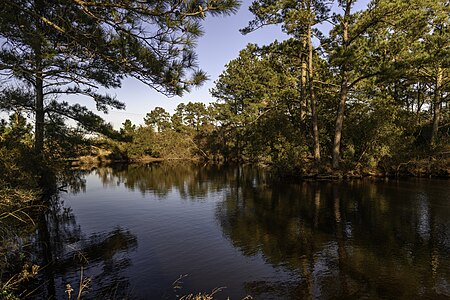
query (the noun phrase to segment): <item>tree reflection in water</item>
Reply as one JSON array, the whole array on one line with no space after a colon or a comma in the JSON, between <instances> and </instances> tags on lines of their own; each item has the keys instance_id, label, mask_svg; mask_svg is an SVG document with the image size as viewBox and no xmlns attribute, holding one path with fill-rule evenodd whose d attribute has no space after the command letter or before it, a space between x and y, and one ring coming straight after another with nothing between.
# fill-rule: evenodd
<instances>
[{"instance_id":1,"label":"tree reflection in water","mask_svg":"<svg viewBox=\"0 0 450 300\"><path fill-rule=\"evenodd\" d=\"M440 187L445 189L433 191L425 180L413 180L395 183L376 182L365 180L351 181L343 183L323 182L307 182L296 184L255 185L253 176L241 171L217 211L217 216L225 234L235 246L249 257L261 253L269 264L291 271L296 280L277 282L247 282L248 293L258 298L277 297L289 299L313 298L382 297L407 298L423 297L436 299L450 297L450 213L445 182Z\"/></svg>"},{"instance_id":2,"label":"tree reflection in water","mask_svg":"<svg viewBox=\"0 0 450 300\"><path fill-rule=\"evenodd\" d=\"M291 275L288 280L250 280L243 283L247 293L256 299L349 298L428 298L437 299L450 297L450 220L449 189L446 181L415 179L384 182L384 180L363 180L340 182L307 182L292 184L271 182L270 176L260 169L252 167L224 167L205 165L160 163L143 166L127 166L119 168L103 168L96 171L104 186L119 185L164 199L172 192L176 192L180 198L192 201L207 201L211 192L220 192L224 199L217 204L215 214L224 236L236 248L247 257L262 256L266 263ZM99 286L96 290L109 289L109 282L128 282L119 272L130 263L125 256L137 246L136 238L128 231L118 228L109 233L105 233L90 237L83 237L69 212L60 211L55 218L64 222L48 221L51 239L71 241L71 248L58 249L58 242L52 244L53 257L58 256L59 267L54 267L61 274L72 267L72 275L66 275L65 281L75 280L76 268L69 260L78 249L86 252L94 266L90 266L92 272L97 274L94 280Z\"/></svg>"},{"instance_id":3,"label":"tree reflection in water","mask_svg":"<svg viewBox=\"0 0 450 300\"><path fill-rule=\"evenodd\" d=\"M36 242L37 248L36 256L44 259L41 263L44 267L39 280L41 284L36 295L36 299L66 299L65 288L67 283L71 284L77 294L79 289L81 269L83 273L83 278L90 278L93 282L83 295L83 299L116 298L126 298L131 297L128 278L121 273L132 263L127 254L137 248L137 237L127 230L119 227L109 232L100 232L86 237L82 232L70 208L65 206L59 196L55 195L49 199L47 211L42 215L38 229ZM76 180L72 179L71 185L67 185L73 193L85 191L84 180Z\"/></svg>"},{"instance_id":4,"label":"tree reflection in water","mask_svg":"<svg viewBox=\"0 0 450 300\"><path fill-rule=\"evenodd\" d=\"M104 186L111 186L123 184L127 188L133 191L137 190L144 194L149 193L162 198L166 197L170 191L176 190L179 195L182 199L196 200L204 198L208 195L208 193L221 191L235 184L237 170L233 167L230 167L206 164L196 164L187 162L165 162L163 163L152 163L144 165L123 165L112 168L102 168L95 170L96 174L100 177ZM265 178L266 174L261 172L259 175Z\"/></svg>"}]
</instances>

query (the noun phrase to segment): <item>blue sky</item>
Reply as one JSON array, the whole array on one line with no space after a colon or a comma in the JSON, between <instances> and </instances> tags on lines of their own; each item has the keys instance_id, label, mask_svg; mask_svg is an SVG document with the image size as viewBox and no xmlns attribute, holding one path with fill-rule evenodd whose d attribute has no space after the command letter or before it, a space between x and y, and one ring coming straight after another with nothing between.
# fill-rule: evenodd
<instances>
[{"instance_id":1,"label":"blue sky","mask_svg":"<svg viewBox=\"0 0 450 300\"><path fill-rule=\"evenodd\" d=\"M237 14L224 17L207 17L203 23L204 35L198 40L197 51L200 68L207 72L210 80L201 87L193 90L182 97L167 98L148 87L133 79L128 79L124 81L122 88L107 92L115 96L126 104L126 110L122 111L113 110L107 115L100 114L117 129L121 126L125 119L129 119L135 124L142 124L146 114L153 109L158 106L162 107L172 114L177 105L182 102L202 102L207 103L215 101L209 94L209 90L213 87L215 81L223 70L225 65L231 60L237 57L240 51L249 43L255 43L259 45L269 44L275 40L282 40L286 38L279 26L270 26L256 31L247 35L242 35L239 30L247 25L252 18L252 14L248 10L252 0L243 0L242 4ZM364 8L370 0L359 0L353 9L357 10ZM93 109L92 103L83 103Z\"/></svg>"}]
</instances>

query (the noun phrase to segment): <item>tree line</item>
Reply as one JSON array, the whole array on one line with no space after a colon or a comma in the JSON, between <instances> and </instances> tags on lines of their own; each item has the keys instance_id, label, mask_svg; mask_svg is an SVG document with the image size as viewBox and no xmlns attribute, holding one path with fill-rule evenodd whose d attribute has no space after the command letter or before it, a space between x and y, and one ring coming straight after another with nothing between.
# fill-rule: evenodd
<instances>
[{"instance_id":1,"label":"tree line","mask_svg":"<svg viewBox=\"0 0 450 300\"><path fill-rule=\"evenodd\" d=\"M173 0L169 1L7 0L0 4L0 111L9 117L2 117L0 123L0 202L1 254L7 254L20 233L29 237L36 232L36 220L44 220L51 206L41 195L58 191L58 183L75 179L67 176L64 168L66 160L93 153L93 149L108 149L108 159L125 160L151 158L196 158L218 161L263 162L283 173L303 176L327 173L374 174L397 174L410 166L420 169L416 174L449 176L450 130L450 4L448 0L371 0L365 10L355 11L356 0L254 0L250 7L253 17L241 33L249 34L266 26L280 26L289 38L266 45L250 44L226 65L211 91L214 101L207 106L202 102L180 104L172 114L159 107L148 113L140 127L127 120L118 131L78 101L83 97L91 98L100 112L125 108L124 103L103 91L120 87L125 78L133 78L168 96L180 95L203 83L208 77L199 67L194 45L202 33L202 23L206 17L233 14L240 6L239 0ZM9 280L22 271L30 243L22 243L10 261L1 261L0 294L11 299L18 295L19 286L8 286ZM68 94L76 101L65 101Z\"/></svg>"},{"instance_id":2,"label":"tree line","mask_svg":"<svg viewBox=\"0 0 450 300\"><path fill-rule=\"evenodd\" d=\"M279 25L289 37L283 41L274 41L268 45L249 45L228 63L210 91L215 101L208 105L197 103L180 104L173 115L159 107L149 113L140 127L127 120L119 132L86 107L62 100L65 94L92 97L100 111L124 108L124 104L99 88L118 88L125 77L132 77L167 95L180 95L205 81L206 75L198 68L194 47L195 41L202 33L201 22L208 14L217 15L234 13L240 3L231 0L213 1L147 2L143 4L128 1L90 2L77 0L39 1L13 0L1 7L0 35L2 39L0 56L3 84L0 93L0 108L12 115L32 117L34 128L27 131L28 144L37 156L54 159L79 156L89 152L89 143L109 149L113 158L124 159L147 156L167 158L186 158L199 157L212 160L266 162L285 170L302 173L307 168L320 172L365 169L384 169L414 160L444 156L449 150L449 3L443 0L372 0L363 11L354 10L355 0L326 1L322 0L255 0L249 8L254 17L241 33L249 34L266 26ZM76 127L67 125L68 119L75 120ZM101 138L85 138L96 132Z\"/></svg>"},{"instance_id":3,"label":"tree line","mask_svg":"<svg viewBox=\"0 0 450 300\"><path fill-rule=\"evenodd\" d=\"M170 129L174 133L186 132L192 142L190 147L197 155L212 159L268 162L283 170L295 172L308 172L305 168L318 172L334 172L340 170L381 170L387 173L413 161L444 162L442 169L448 168L450 116L448 103L450 87L449 57L450 51L449 19L450 7L448 1L371 1L363 11L354 11L355 1L314 1L267 0L253 2L250 8L255 17L241 33L248 34L262 27L279 24L289 38L283 41L274 41L268 45L249 44L238 56L227 64L210 92L215 101L207 106L201 103L180 104L172 116L160 107L149 113L141 130L147 126L155 129L154 135L167 135ZM331 30L324 32L325 24L332 24Z\"/></svg>"},{"instance_id":4,"label":"tree line","mask_svg":"<svg viewBox=\"0 0 450 300\"><path fill-rule=\"evenodd\" d=\"M134 126L128 119L121 130L128 140L115 148L124 157L138 158L145 155L167 158L186 158L195 157L224 161L243 161L271 163L278 170L302 174L344 171L392 173L411 162L423 161L426 174L430 172L431 161L445 162L439 168L445 171L449 148L449 112L448 105L449 83L449 4L444 1L372 1L364 11L353 11L355 1L254 1L250 9L255 17L241 33L248 34L264 26L279 24L290 38L267 45L250 44L228 63L210 91L214 101L206 106L203 102L180 104L172 115L160 106L149 112L144 120L144 125ZM325 23L334 25L328 32L322 31ZM339 5L332 10L332 3Z\"/></svg>"}]
</instances>

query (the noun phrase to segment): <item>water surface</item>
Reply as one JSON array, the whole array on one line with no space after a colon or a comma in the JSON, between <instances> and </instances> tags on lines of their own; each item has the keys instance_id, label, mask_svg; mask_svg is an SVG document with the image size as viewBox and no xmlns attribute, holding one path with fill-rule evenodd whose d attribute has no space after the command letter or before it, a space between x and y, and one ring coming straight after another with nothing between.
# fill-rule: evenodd
<instances>
[{"instance_id":1,"label":"water surface","mask_svg":"<svg viewBox=\"0 0 450 300\"><path fill-rule=\"evenodd\" d=\"M63 299L65 283L77 286L82 265L83 276L93 279L85 298L107 297L145 299L175 299L177 295L212 290L216 287L227 287L217 295L219 299L241 299L247 295L257 299L334 299L338 298L393 299L449 299L450 292L450 181L433 179L386 180L374 179L340 182L274 183L266 172L254 167L222 167L205 165L160 163L141 166L97 169L85 175L84 182L77 191L63 194L47 218L47 237L55 266L47 275L52 277L53 293ZM172 283L185 274L177 284Z\"/></svg>"}]
</instances>

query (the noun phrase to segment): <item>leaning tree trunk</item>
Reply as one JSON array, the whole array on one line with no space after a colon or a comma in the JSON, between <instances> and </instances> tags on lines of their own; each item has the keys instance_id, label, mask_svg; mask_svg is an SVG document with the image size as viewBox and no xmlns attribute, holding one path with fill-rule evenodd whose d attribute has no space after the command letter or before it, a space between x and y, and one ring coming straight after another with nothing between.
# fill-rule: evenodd
<instances>
[{"instance_id":1,"label":"leaning tree trunk","mask_svg":"<svg viewBox=\"0 0 450 300\"><path fill-rule=\"evenodd\" d=\"M438 67L436 77L435 89L433 103L433 124L431 138L431 146L435 146L438 134L440 120L441 114L441 95L442 89L443 73L443 69L440 67Z\"/></svg>"}]
</instances>

